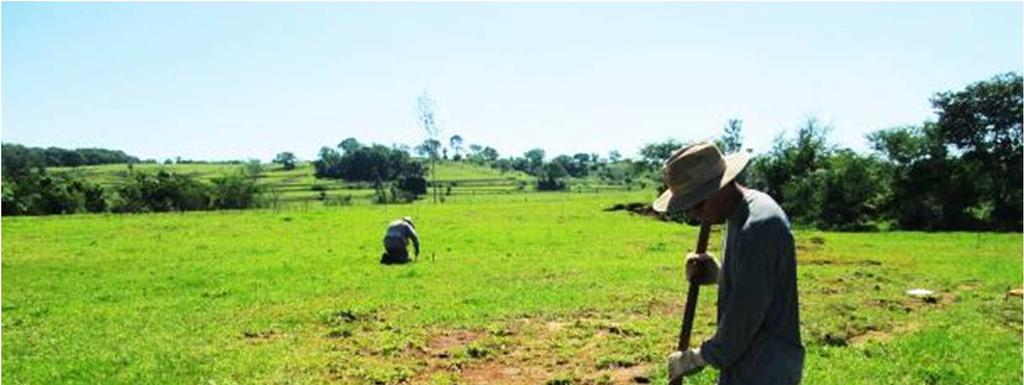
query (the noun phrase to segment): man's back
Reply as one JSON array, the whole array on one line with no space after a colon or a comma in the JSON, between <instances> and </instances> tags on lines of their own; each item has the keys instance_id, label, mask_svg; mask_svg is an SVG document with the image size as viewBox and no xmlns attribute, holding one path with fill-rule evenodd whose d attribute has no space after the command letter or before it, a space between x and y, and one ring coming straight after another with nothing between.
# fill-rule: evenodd
<instances>
[{"instance_id":1,"label":"man's back","mask_svg":"<svg viewBox=\"0 0 1024 385\"><path fill-rule=\"evenodd\" d=\"M718 329L714 337L702 345L702 354L709 363L721 369L720 384L796 384L801 380L804 352L800 339L798 298L797 294L795 248L787 217L775 201L770 196L755 190L743 189L744 200L729 219L719 290Z\"/></svg>"},{"instance_id":2,"label":"man's back","mask_svg":"<svg viewBox=\"0 0 1024 385\"><path fill-rule=\"evenodd\" d=\"M407 246L411 240L415 249L415 255L419 255L420 248L418 236L410 218L406 217L392 222L388 226L383 241L385 252L382 256L382 263L404 263L409 261Z\"/></svg>"},{"instance_id":3,"label":"man's back","mask_svg":"<svg viewBox=\"0 0 1024 385\"><path fill-rule=\"evenodd\" d=\"M407 239L412 237L415 235L415 231L412 226L403 220L399 219L392 222L388 225L386 232L385 237L389 237Z\"/></svg>"}]
</instances>

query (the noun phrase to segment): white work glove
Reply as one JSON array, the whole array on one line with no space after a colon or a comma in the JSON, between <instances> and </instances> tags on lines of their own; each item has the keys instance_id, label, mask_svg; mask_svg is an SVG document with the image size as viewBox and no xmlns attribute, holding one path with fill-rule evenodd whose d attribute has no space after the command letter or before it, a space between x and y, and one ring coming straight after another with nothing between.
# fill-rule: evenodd
<instances>
[{"instance_id":1,"label":"white work glove","mask_svg":"<svg viewBox=\"0 0 1024 385\"><path fill-rule=\"evenodd\" d=\"M700 355L700 348L693 348L685 351L676 351L669 355L668 360L668 370L670 382L682 376L689 376L702 370L706 363Z\"/></svg>"},{"instance_id":2,"label":"white work glove","mask_svg":"<svg viewBox=\"0 0 1024 385\"><path fill-rule=\"evenodd\" d=\"M694 253L689 253L686 258L686 276L688 281L697 283L700 285L714 285L718 283L718 279L720 268L719 264L711 254L705 253L698 254Z\"/></svg>"}]
</instances>

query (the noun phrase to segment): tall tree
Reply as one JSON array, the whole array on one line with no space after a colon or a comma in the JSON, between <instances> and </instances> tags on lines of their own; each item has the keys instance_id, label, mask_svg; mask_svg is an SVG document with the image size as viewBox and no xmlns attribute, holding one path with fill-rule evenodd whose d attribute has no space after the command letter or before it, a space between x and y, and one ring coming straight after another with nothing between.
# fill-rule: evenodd
<instances>
[{"instance_id":1,"label":"tall tree","mask_svg":"<svg viewBox=\"0 0 1024 385\"><path fill-rule=\"evenodd\" d=\"M621 153L617 150L613 150L609 152L608 157L609 162L614 163L618 162L622 157Z\"/></svg>"},{"instance_id":2,"label":"tall tree","mask_svg":"<svg viewBox=\"0 0 1024 385\"><path fill-rule=\"evenodd\" d=\"M971 84L961 91L938 93L930 100L939 117L937 124L944 139L963 152L962 160L977 164L984 174L981 187L987 201L993 206L992 215L998 226L1004 229L1021 229L1022 205L1024 201L1022 194L1022 145L1022 94L1024 90L1024 81L1019 74L1008 73L995 76L989 80Z\"/></svg>"},{"instance_id":3,"label":"tall tree","mask_svg":"<svg viewBox=\"0 0 1024 385\"><path fill-rule=\"evenodd\" d=\"M450 146L454 152L454 159L458 160L462 158L462 154L463 138L459 135L453 135L449 140Z\"/></svg>"},{"instance_id":4,"label":"tall tree","mask_svg":"<svg viewBox=\"0 0 1024 385\"><path fill-rule=\"evenodd\" d=\"M278 153L272 163L276 163L281 164L284 170L290 170L294 169L296 165L297 157L291 152L282 152Z\"/></svg>"},{"instance_id":5,"label":"tall tree","mask_svg":"<svg viewBox=\"0 0 1024 385\"><path fill-rule=\"evenodd\" d=\"M900 228L911 230L964 230L976 227L977 220L970 215L969 208L976 205L978 201L977 187L978 171L971 168L969 163L951 154L938 126L932 122L927 122L921 126L907 126L890 128L872 133L868 137L875 151L889 161L887 176L878 179L888 192L887 197L879 207L886 217L894 219Z\"/></svg>"},{"instance_id":6,"label":"tall tree","mask_svg":"<svg viewBox=\"0 0 1024 385\"><path fill-rule=\"evenodd\" d=\"M646 144L640 150L640 155L651 170L658 170L666 160L670 157L673 152L681 147L682 143L675 139L669 139L663 142Z\"/></svg>"},{"instance_id":7,"label":"tall tree","mask_svg":"<svg viewBox=\"0 0 1024 385\"><path fill-rule=\"evenodd\" d=\"M730 119L724 128L723 136L721 138L722 152L726 154L736 153L737 152L742 151L742 120L738 119Z\"/></svg>"},{"instance_id":8,"label":"tall tree","mask_svg":"<svg viewBox=\"0 0 1024 385\"><path fill-rule=\"evenodd\" d=\"M363 146L356 138L350 137L340 142L337 147L341 149L346 153L351 152Z\"/></svg>"},{"instance_id":9,"label":"tall tree","mask_svg":"<svg viewBox=\"0 0 1024 385\"><path fill-rule=\"evenodd\" d=\"M436 111L436 103L429 95L426 91L417 98L417 111L418 123L422 129L426 132L428 140L432 140L438 143L441 136L441 128L437 120ZM437 203L439 190L436 181L436 169L437 157L431 157L431 165L430 169L431 183L434 188L433 201Z\"/></svg>"},{"instance_id":10,"label":"tall tree","mask_svg":"<svg viewBox=\"0 0 1024 385\"><path fill-rule=\"evenodd\" d=\"M530 174L534 175L538 175L541 170L545 156L545 151L540 148L534 148L524 153L524 158L528 161L526 166Z\"/></svg>"},{"instance_id":11,"label":"tall tree","mask_svg":"<svg viewBox=\"0 0 1024 385\"><path fill-rule=\"evenodd\" d=\"M439 141L432 139L426 139L422 144L418 145L415 149L417 153L421 156L426 157L432 161L438 160L441 156L440 150L441 148L441 144Z\"/></svg>"},{"instance_id":12,"label":"tall tree","mask_svg":"<svg viewBox=\"0 0 1024 385\"><path fill-rule=\"evenodd\" d=\"M480 153L482 157L485 162L493 162L497 161L500 156L499 152L493 148L488 146L482 149Z\"/></svg>"},{"instance_id":13,"label":"tall tree","mask_svg":"<svg viewBox=\"0 0 1024 385\"><path fill-rule=\"evenodd\" d=\"M818 178L809 174L827 165L827 160L831 154L832 148L825 139L830 128L811 116L798 128L795 138L789 140L784 134L780 134L774 139L772 149L767 153L754 159L749 167L747 180L754 187L766 192L787 209L787 213L794 211L802 211L811 202L796 200L790 207L786 205L787 197L801 197L805 191L811 191L815 181L811 179L800 181L802 177ZM794 183L788 189L790 193L786 193L786 184Z\"/></svg>"},{"instance_id":14,"label":"tall tree","mask_svg":"<svg viewBox=\"0 0 1024 385\"><path fill-rule=\"evenodd\" d=\"M550 162L545 164L538 170L537 177L537 189L550 191L555 190L563 190L567 187L564 178L569 175L563 166L564 161L571 158L563 155Z\"/></svg>"}]
</instances>

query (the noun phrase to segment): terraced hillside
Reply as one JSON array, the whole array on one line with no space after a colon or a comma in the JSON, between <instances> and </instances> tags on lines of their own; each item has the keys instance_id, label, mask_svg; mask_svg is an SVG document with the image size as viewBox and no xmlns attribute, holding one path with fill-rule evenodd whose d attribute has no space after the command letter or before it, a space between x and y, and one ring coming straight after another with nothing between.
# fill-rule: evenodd
<instances>
[{"instance_id":1,"label":"terraced hillside","mask_svg":"<svg viewBox=\"0 0 1024 385\"><path fill-rule=\"evenodd\" d=\"M278 164L263 164L257 177L260 183L265 186L271 199L282 204L307 204L320 201L326 202L369 203L375 193L370 183L354 183L331 179L319 179L314 176L314 169L311 163L300 163L294 170L285 170ZM535 191L534 184L536 178L521 172L503 172L493 168L469 163L451 162L441 162L437 164L436 181L442 198L446 201L472 201L487 197L524 194ZM162 170L191 176L206 181L219 176L243 172L246 166L239 164L213 163L187 163L182 164L121 164L79 167L75 168L55 168L50 171L74 173L107 187L115 187L133 172L157 172ZM628 190L627 186L611 184L592 179L570 180L569 192L590 193Z\"/></svg>"}]
</instances>

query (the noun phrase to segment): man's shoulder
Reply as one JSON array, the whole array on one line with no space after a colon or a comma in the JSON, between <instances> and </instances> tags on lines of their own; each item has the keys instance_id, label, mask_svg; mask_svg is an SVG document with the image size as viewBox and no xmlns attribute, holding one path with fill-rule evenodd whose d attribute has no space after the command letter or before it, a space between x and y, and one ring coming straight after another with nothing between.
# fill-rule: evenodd
<instances>
[{"instance_id":1,"label":"man's shoulder","mask_svg":"<svg viewBox=\"0 0 1024 385\"><path fill-rule=\"evenodd\" d=\"M405 221L399 220L397 220L392 222L388 224L388 229L403 230L411 228Z\"/></svg>"},{"instance_id":2,"label":"man's shoulder","mask_svg":"<svg viewBox=\"0 0 1024 385\"><path fill-rule=\"evenodd\" d=\"M748 189L744 193L744 197L748 207L749 211L747 219L743 226L744 230L754 230L774 232L779 231L789 232L790 223L788 218L778 203L769 195L760 191Z\"/></svg>"}]
</instances>

